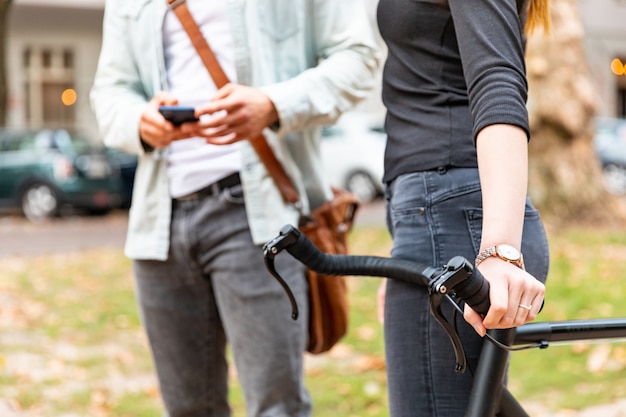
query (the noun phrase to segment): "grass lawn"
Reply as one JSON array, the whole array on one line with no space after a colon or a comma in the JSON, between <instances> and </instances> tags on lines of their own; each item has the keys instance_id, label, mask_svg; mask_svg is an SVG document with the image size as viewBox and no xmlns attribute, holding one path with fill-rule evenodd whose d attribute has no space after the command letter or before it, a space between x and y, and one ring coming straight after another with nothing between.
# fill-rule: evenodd
<instances>
[{"instance_id":1,"label":"grass lawn","mask_svg":"<svg viewBox=\"0 0 626 417\"><path fill-rule=\"evenodd\" d=\"M16 416L33 417L157 417L161 415L160 400L146 343L134 301L130 263L118 250L109 249L31 258L21 257L2 258L0 264L0 416L6 409L17 411ZM316 417L387 416L386 380L381 326L377 323L375 295L379 282L377 278L350 278L351 327L346 338L330 354L307 357L307 381L315 403ZM626 265L626 235L623 231L570 228L550 233L552 263L546 305L538 320L550 320L626 316L626 287L623 276ZM525 403L540 403L553 410L574 409L611 402L626 392L626 343L553 346L547 349L514 353L511 366L510 385L512 392ZM353 253L387 256L391 244L385 229L362 228L351 235ZM244 417L241 395L233 376L232 395L236 416Z\"/></svg>"}]
</instances>

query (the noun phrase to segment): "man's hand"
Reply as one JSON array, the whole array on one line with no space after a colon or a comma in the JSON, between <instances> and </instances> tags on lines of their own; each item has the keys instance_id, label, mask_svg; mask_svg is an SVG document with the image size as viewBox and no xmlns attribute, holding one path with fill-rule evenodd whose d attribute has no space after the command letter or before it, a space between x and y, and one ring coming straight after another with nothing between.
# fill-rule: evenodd
<instances>
[{"instance_id":1,"label":"man's hand","mask_svg":"<svg viewBox=\"0 0 626 417\"><path fill-rule=\"evenodd\" d=\"M196 124L189 124L180 128L191 136L200 136L206 138L206 142L219 145L234 143L246 139L253 139L261 134L263 129L278 121L278 114L271 100L259 90L248 86L233 84L228 84L219 90L212 100L207 105L196 107L196 116L202 119Z\"/></svg>"},{"instance_id":2,"label":"man's hand","mask_svg":"<svg viewBox=\"0 0 626 417\"><path fill-rule=\"evenodd\" d=\"M158 92L150 101L141 116L139 128L140 132L140 136L143 141L154 148L163 148L168 146L172 141L191 137L186 130L193 130L194 128L183 130L184 125L196 125L197 123L190 122L179 127L175 127L172 123L165 119L159 111L159 107L163 105L175 105L179 102L174 96L166 92Z\"/></svg>"}]
</instances>

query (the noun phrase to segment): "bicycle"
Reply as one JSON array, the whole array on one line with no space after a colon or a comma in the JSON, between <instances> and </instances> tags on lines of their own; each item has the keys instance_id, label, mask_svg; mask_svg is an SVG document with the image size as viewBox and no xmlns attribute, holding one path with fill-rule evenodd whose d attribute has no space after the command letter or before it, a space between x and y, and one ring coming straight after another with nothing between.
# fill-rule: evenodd
<instances>
[{"instance_id":1,"label":"bicycle","mask_svg":"<svg viewBox=\"0 0 626 417\"><path fill-rule=\"evenodd\" d=\"M462 373L467 369L462 343L454 328L446 319L440 310L443 299L451 302L456 309L462 313L460 302L464 302L483 315L489 310L489 284L467 259L459 256L452 258L443 266L425 266L412 261L374 256L352 255L331 255L321 252L295 227L287 224L277 237L264 245L264 252L266 268L285 290L292 307L292 319L298 319L298 307L290 288L274 268L273 258L284 250L312 270L329 275L344 275L382 277L402 280L428 287L431 312L447 333L455 351L457 372ZM485 338L491 343L485 343L474 376L474 381L465 417L497 416L502 417L530 417L504 384L504 377L510 352L533 348L546 349L551 342L578 342L602 339L621 339L626 337L626 318L597 319L533 322L511 329L489 330Z\"/></svg>"}]
</instances>

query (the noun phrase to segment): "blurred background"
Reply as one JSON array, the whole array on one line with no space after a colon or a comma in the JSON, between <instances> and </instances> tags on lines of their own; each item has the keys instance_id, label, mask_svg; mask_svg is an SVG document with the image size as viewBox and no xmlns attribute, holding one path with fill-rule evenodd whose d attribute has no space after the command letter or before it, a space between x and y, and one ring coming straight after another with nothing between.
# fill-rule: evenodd
<instances>
[{"instance_id":1,"label":"blurred background","mask_svg":"<svg viewBox=\"0 0 626 417\"><path fill-rule=\"evenodd\" d=\"M136 157L102 147L88 99L100 48L104 0L0 0L0 417L159 417L160 399L134 300L131 265L122 252ZM626 316L624 278L626 259L626 0L552 0L552 32L534 34L527 42L527 69L530 87L528 106L531 118L530 195L544 218L550 239L552 264L548 284L549 298L540 320ZM591 417L626 415L626 348L621 344L597 344L512 355L510 389L537 415ZM316 416L387 416L382 331L373 309L378 279L350 279L351 314L349 334L330 354L307 358L307 379L317 407ZM358 193L363 202L351 240L351 252L388 256L391 243L384 225L384 202L381 198L382 154L385 145L384 112L378 88L362 105L322 131L322 151L330 181ZM236 416L243 416L241 394L234 382L232 393ZM374 25L377 0L364 0Z\"/></svg>"},{"instance_id":2,"label":"blurred background","mask_svg":"<svg viewBox=\"0 0 626 417\"><path fill-rule=\"evenodd\" d=\"M1 0L0 7L0 120L1 127L0 154L0 207L15 207L32 220L56 216L69 206L93 213L105 213L130 203L135 157L101 149L94 115L90 109L89 96L100 47L104 0ZM553 32L548 36L536 35L528 41L528 71L531 87L529 102L533 131L531 167L531 194L544 215L556 213L563 222L581 214L594 221L609 216L598 212L598 202L610 199L603 191L616 195L626 194L626 131L622 120L626 117L626 27L623 23L626 16L626 3L620 0L553 0ZM325 130L323 145L328 168L331 182L355 191L366 203L380 197L382 161L377 155L384 143L384 112L378 88L368 99L337 125ZM335 161L346 154L336 150L352 146L355 141L361 145L361 152L348 161ZM364 0L371 14L371 22L375 26L376 0ZM92 149L84 148L85 142L93 145ZM61 147L56 140L65 140Z\"/></svg>"}]
</instances>

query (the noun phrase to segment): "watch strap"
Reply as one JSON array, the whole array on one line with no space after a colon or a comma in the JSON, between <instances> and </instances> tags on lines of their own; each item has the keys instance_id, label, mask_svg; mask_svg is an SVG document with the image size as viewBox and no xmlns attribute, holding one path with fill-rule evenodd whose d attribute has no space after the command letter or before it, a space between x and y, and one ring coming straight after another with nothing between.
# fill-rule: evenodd
<instances>
[{"instance_id":1,"label":"watch strap","mask_svg":"<svg viewBox=\"0 0 626 417\"><path fill-rule=\"evenodd\" d=\"M489 257L496 255L496 249L495 245L491 246L484 249L476 256L475 261L475 266L477 266L483 261Z\"/></svg>"},{"instance_id":2,"label":"watch strap","mask_svg":"<svg viewBox=\"0 0 626 417\"><path fill-rule=\"evenodd\" d=\"M525 270L525 267L523 257L523 253L519 252L520 256L519 259L513 260L515 259L509 259L502 256L498 253L497 246L499 245L493 245L484 249L476 256L475 261L475 266L477 266L486 259L493 256L497 257L520 268L520 269Z\"/></svg>"}]
</instances>

